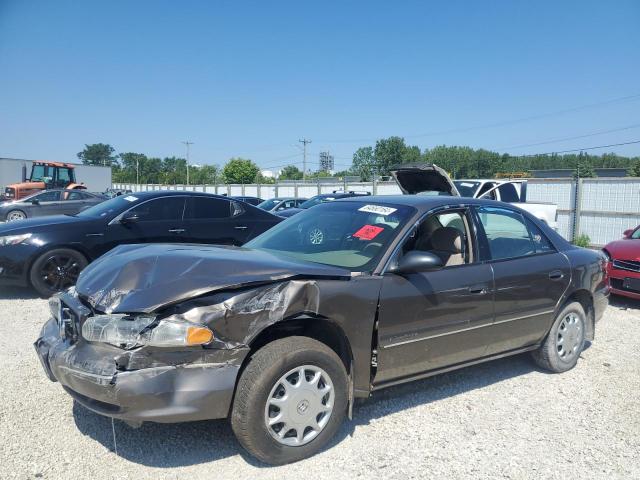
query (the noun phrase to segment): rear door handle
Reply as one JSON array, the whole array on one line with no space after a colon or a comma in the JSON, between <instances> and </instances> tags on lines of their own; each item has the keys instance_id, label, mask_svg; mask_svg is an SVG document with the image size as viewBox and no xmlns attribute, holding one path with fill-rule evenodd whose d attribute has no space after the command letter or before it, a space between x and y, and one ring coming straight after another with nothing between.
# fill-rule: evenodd
<instances>
[{"instance_id":1,"label":"rear door handle","mask_svg":"<svg viewBox=\"0 0 640 480\"><path fill-rule=\"evenodd\" d=\"M549 273L549 279L554 280L559 280L563 278L564 276L563 272L558 270L557 270Z\"/></svg>"},{"instance_id":2,"label":"rear door handle","mask_svg":"<svg viewBox=\"0 0 640 480\"><path fill-rule=\"evenodd\" d=\"M475 285L468 288L469 293L472 294L477 295L481 295L487 293L488 289L487 285L479 284L481 285Z\"/></svg>"},{"instance_id":3,"label":"rear door handle","mask_svg":"<svg viewBox=\"0 0 640 480\"><path fill-rule=\"evenodd\" d=\"M175 229L169 229L168 232L178 234L185 232L185 229L177 228Z\"/></svg>"},{"instance_id":4,"label":"rear door handle","mask_svg":"<svg viewBox=\"0 0 640 480\"><path fill-rule=\"evenodd\" d=\"M245 230L249 227L245 226L235 226L234 228L238 230Z\"/></svg>"}]
</instances>

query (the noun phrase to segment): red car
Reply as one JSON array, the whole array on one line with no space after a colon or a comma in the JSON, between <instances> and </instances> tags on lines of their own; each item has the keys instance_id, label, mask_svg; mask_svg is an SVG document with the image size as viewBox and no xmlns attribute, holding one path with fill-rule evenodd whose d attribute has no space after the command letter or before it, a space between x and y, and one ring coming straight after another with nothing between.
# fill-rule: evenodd
<instances>
[{"instance_id":1,"label":"red car","mask_svg":"<svg viewBox=\"0 0 640 480\"><path fill-rule=\"evenodd\" d=\"M608 275L611 293L636 299L640 299L640 225L634 229L625 230L623 239L611 242L602 249L609 256L608 269Z\"/></svg>"}]
</instances>

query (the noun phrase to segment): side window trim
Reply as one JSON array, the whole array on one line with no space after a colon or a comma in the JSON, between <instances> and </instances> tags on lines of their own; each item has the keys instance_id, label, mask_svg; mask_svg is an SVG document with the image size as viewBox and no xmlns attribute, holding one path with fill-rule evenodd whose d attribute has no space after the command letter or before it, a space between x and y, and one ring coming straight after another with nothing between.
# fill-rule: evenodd
<instances>
[{"instance_id":1,"label":"side window trim","mask_svg":"<svg viewBox=\"0 0 640 480\"><path fill-rule=\"evenodd\" d=\"M130 211L135 208L143 205L149 202L162 199L171 198L179 198L183 199L183 205L181 219L180 217L179 221L184 221L185 210L187 202L188 196L184 195L164 195L166 196L157 197L143 201L132 206L122 212L114 217L108 224L108 226L118 223L123 216Z\"/></svg>"},{"instance_id":2,"label":"side window trim","mask_svg":"<svg viewBox=\"0 0 640 480\"><path fill-rule=\"evenodd\" d=\"M457 211L464 210L470 228L471 242L473 248L475 252L473 262L457 266L459 267L481 263L478 253L479 243L479 233L472 205L466 204L461 204L453 206L442 206L434 208L426 212L417 219L411 226L407 226L404 234L396 240L396 243L391 252L385 260L384 256L381 260L382 267L379 271L378 275L385 275L393 260L409 237L411 233L417 229L423 221L432 215L449 211Z\"/></svg>"},{"instance_id":3,"label":"side window trim","mask_svg":"<svg viewBox=\"0 0 640 480\"><path fill-rule=\"evenodd\" d=\"M532 257L542 255L557 253L557 249L553 243L547 237L541 229L541 232L553 248L553 250L542 252L537 252L535 248L535 243L533 240L531 231L528 225L529 220L523 213L502 206L498 207L479 205L473 205L472 210L478 230L477 240L481 245L480 251L481 255L480 262L485 263L490 263L508 261L512 260ZM493 259L490 250L486 233L480 217L479 210L484 207L491 208L498 210L503 210L512 214L521 215L524 225L534 248L534 253L527 255L523 255L505 258Z\"/></svg>"}]
</instances>

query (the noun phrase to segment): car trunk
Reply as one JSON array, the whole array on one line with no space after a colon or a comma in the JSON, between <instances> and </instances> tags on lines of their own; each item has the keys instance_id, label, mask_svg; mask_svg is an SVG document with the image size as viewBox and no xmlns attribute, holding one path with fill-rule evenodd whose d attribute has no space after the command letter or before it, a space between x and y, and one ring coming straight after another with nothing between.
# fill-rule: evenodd
<instances>
[{"instance_id":1,"label":"car trunk","mask_svg":"<svg viewBox=\"0 0 640 480\"><path fill-rule=\"evenodd\" d=\"M406 164L393 166L390 170L397 183L404 194L441 195L460 196L459 192L450 178L446 171L436 165L424 163L422 164Z\"/></svg>"}]
</instances>

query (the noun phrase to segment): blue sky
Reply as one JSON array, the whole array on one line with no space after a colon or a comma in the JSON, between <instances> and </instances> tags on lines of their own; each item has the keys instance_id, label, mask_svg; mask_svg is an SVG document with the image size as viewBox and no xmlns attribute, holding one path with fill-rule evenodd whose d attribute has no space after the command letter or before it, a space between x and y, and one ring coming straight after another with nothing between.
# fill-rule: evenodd
<instances>
[{"instance_id":1,"label":"blue sky","mask_svg":"<svg viewBox=\"0 0 640 480\"><path fill-rule=\"evenodd\" d=\"M511 121L640 94L640 1L444 1L388 2L102 1L0 1L0 156L73 161L85 143L110 142L119 152L134 151L156 156L184 155L183 139L193 141L192 162L222 164L231 156L249 157L266 169L302 160L297 139L308 137L311 167L317 165L319 151L327 149L335 154L337 167L347 167L355 148L375 143L375 139L397 134L423 149L442 144L470 145L514 153L535 153L640 140L640 96L526 121ZM617 132L531 147L506 148L627 127ZM623 154L640 155L640 144L607 149Z\"/></svg>"}]
</instances>

